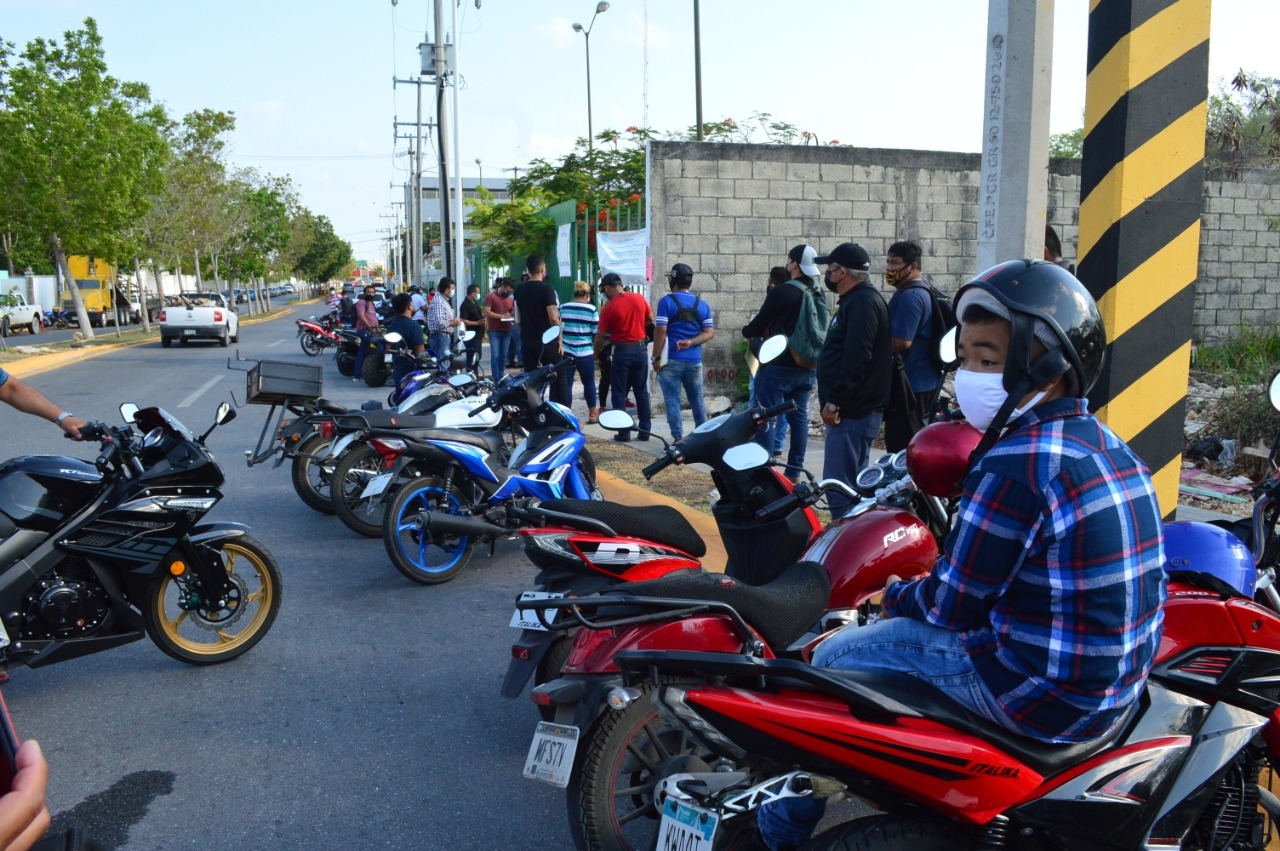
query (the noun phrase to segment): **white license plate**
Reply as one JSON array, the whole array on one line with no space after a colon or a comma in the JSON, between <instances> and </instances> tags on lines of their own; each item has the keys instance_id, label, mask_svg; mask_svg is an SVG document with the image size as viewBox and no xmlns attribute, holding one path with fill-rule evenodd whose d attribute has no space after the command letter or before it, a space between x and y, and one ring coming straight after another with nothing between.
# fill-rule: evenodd
<instances>
[{"instance_id":1,"label":"white license plate","mask_svg":"<svg viewBox=\"0 0 1280 851\"><path fill-rule=\"evenodd\" d=\"M708 851L712 849L716 830L718 825L718 815L687 803L668 797L663 803L657 843L657 850L664 851L668 849L680 849L680 851Z\"/></svg>"},{"instance_id":2,"label":"white license plate","mask_svg":"<svg viewBox=\"0 0 1280 851\"><path fill-rule=\"evenodd\" d=\"M184 329L182 334L189 336L194 336L197 332L193 329Z\"/></svg>"},{"instance_id":3,"label":"white license plate","mask_svg":"<svg viewBox=\"0 0 1280 851\"><path fill-rule=\"evenodd\" d=\"M353 432L341 438L332 444L329 452L328 457L334 458L339 457L348 446L358 438L360 432Z\"/></svg>"},{"instance_id":4,"label":"white license plate","mask_svg":"<svg viewBox=\"0 0 1280 851\"><path fill-rule=\"evenodd\" d=\"M518 606L514 612L509 626L513 628L547 631L537 617L536 608L522 608ZM552 592L525 591L520 594L519 602L535 602L554 599L560 599L564 597L564 593ZM546 609L543 616L549 621L553 621L556 611L555 609Z\"/></svg>"},{"instance_id":5,"label":"white license plate","mask_svg":"<svg viewBox=\"0 0 1280 851\"><path fill-rule=\"evenodd\" d=\"M383 493L394 476L394 473L385 473L370 480L360 495L360 499L365 499L373 497Z\"/></svg>"},{"instance_id":6,"label":"white license plate","mask_svg":"<svg viewBox=\"0 0 1280 851\"><path fill-rule=\"evenodd\" d=\"M525 778L545 782L560 788L567 787L572 770L580 729L574 726L556 724L544 721L537 725L523 772Z\"/></svg>"},{"instance_id":7,"label":"white license plate","mask_svg":"<svg viewBox=\"0 0 1280 851\"><path fill-rule=\"evenodd\" d=\"M384 363L391 363L393 360L393 354L389 352L384 354Z\"/></svg>"}]
</instances>

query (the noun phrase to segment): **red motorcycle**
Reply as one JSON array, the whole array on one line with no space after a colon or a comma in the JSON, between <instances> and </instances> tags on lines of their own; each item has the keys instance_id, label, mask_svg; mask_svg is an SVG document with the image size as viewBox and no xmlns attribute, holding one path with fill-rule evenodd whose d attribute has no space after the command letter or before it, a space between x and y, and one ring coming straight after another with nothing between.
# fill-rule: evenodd
<instances>
[{"instance_id":1,"label":"red motorcycle","mask_svg":"<svg viewBox=\"0 0 1280 851\"><path fill-rule=\"evenodd\" d=\"M309 356L317 356L326 349L336 347L342 343L342 338L335 329L340 326L335 317L332 313L323 317L312 316L307 319L301 319L295 320L299 342L303 352Z\"/></svg>"}]
</instances>

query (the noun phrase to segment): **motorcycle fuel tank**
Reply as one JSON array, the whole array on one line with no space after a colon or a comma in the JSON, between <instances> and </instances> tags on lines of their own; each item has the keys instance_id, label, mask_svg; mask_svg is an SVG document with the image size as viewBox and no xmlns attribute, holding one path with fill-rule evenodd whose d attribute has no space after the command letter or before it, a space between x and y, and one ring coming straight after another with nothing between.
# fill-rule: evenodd
<instances>
[{"instance_id":1,"label":"motorcycle fuel tank","mask_svg":"<svg viewBox=\"0 0 1280 851\"><path fill-rule=\"evenodd\" d=\"M924 523L909 511L887 508L876 508L859 515L834 521L815 538L801 556L800 560L819 562L826 567L831 579L830 609L854 609L882 591L888 577L893 574L905 579L931 570L939 555L937 544Z\"/></svg>"},{"instance_id":2,"label":"motorcycle fuel tank","mask_svg":"<svg viewBox=\"0 0 1280 851\"><path fill-rule=\"evenodd\" d=\"M102 478L93 465L78 459L63 456L41 455L13 458L0 465L0 511L20 527L42 531L52 531L69 514L84 506L97 490Z\"/></svg>"}]
</instances>

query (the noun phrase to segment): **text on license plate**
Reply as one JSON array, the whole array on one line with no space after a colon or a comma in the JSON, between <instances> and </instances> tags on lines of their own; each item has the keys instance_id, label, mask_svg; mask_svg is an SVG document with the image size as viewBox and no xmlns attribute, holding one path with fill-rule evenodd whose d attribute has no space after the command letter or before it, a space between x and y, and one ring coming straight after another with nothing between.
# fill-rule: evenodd
<instances>
[{"instance_id":1,"label":"text on license plate","mask_svg":"<svg viewBox=\"0 0 1280 851\"><path fill-rule=\"evenodd\" d=\"M393 360L393 354L389 352L384 354L384 363L391 363Z\"/></svg>"},{"instance_id":2,"label":"text on license plate","mask_svg":"<svg viewBox=\"0 0 1280 851\"><path fill-rule=\"evenodd\" d=\"M511 628L547 631L546 627L539 621L535 608L519 608L520 603L540 601L563 598L563 593L551 592L525 591L521 594L509 625ZM545 609L543 615L549 623L555 620L556 609Z\"/></svg>"},{"instance_id":3,"label":"text on license plate","mask_svg":"<svg viewBox=\"0 0 1280 851\"><path fill-rule=\"evenodd\" d=\"M556 724L544 721L537 725L523 772L525 778L545 782L560 788L567 787L572 770L579 734L579 727Z\"/></svg>"},{"instance_id":4,"label":"text on license plate","mask_svg":"<svg viewBox=\"0 0 1280 851\"><path fill-rule=\"evenodd\" d=\"M663 802L657 844L657 851L711 851L719 819L715 814L669 797Z\"/></svg>"}]
</instances>

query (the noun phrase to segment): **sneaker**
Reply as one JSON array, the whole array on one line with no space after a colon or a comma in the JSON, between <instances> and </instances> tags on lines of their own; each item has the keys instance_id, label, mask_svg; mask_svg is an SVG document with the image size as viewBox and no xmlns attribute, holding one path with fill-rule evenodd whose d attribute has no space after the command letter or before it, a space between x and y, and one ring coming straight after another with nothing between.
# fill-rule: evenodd
<instances>
[{"instance_id":1,"label":"sneaker","mask_svg":"<svg viewBox=\"0 0 1280 851\"><path fill-rule=\"evenodd\" d=\"M650 438L650 432L638 432L636 440L642 442L648 442Z\"/></svg>"},{"instance_id":2,"label":"sneaker","mask_svg":"<svg viewBox=\"0 0 1280 851\"><path fill-rule=\"evenodd\" d=\"M619 442L630 442L631 439L630 436L620 432L613 435L613 440ZM641 439L647 439L646 437Z\"/></svg>"}]
</instances>

